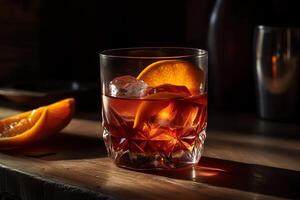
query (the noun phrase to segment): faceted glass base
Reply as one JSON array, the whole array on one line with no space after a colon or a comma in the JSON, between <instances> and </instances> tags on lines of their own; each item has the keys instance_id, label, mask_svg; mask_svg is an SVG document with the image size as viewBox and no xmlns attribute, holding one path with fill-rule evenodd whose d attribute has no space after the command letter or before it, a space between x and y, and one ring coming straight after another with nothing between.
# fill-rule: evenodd
<instances>
[{"instance_id":1,"label":"faceted glass base","mask_svg":"<svg viewBox=\"0 0 300 200\"><path fill-rule=\"evenodd\" d=\"M138 170L170 170L179 168L198 163L201 157L204 145L204 141L206 137L206 133L204 129L199 133L198 137L193 138L193 143L192 148L188 149L176 149L176 151L164 152L158 152L156 151L144 153L138 152L132 152L127 149L118 148L114 148L111 135L105 128L103 136L109 156L114 159L116 164L121 167ZM137 143L137 140L132 142Z\"/></svg>"}]
</instances>

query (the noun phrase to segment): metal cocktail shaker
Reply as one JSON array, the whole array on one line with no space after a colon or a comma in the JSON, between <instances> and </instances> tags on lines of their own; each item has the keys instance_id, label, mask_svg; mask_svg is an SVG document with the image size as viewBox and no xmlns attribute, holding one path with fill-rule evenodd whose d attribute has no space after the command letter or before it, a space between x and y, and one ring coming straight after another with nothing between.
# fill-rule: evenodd
<instances>
[{"instance_id":1,"label":"metal cocktail shaker","mask_svg":"<svg viewBox=\"0 0 300 200\"><path fill-rule=\"evenodd\" d=\"M290 28L271 27L263 26L258 26L255 35L255 74L257 94L258 112L260 117L266 119L285 121L292 121L296 120L299 109L300 92L300 79L299 75L300 53L300 29Z\"/></svg>"}]
</instances>

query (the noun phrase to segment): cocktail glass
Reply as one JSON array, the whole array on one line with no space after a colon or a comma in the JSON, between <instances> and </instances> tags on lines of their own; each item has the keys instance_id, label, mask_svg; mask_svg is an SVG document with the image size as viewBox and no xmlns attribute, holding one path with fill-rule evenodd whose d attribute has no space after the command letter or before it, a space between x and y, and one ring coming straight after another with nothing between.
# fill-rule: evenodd
<instances>
[{"instance_id":1,"label":"cocktail glass","mask_svg":"<svg viewBox=\"0 0 300 200\"><path fill-rule=\"evenodd\" d=\"M130 48L122 49L107 50L100 53L100 57L102 97L103 136L109 156L113 158L116 164L121 167L141 170L148 169L176 169L197 164L201 156L206 135L207 117L207 52L204 50L188 48Z\"/></svg>"}]
</instances>

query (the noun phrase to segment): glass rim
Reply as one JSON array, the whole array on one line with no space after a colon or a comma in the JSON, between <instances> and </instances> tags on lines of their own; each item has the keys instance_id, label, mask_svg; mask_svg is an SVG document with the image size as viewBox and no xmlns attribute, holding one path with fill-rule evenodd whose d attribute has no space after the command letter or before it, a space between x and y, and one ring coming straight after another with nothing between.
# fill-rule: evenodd
<instances>
[{"instance_id":1,"label":"glass rim","mask_svg":"<svg viewBox=\"0 0 300 200\"><path fill-rule=\"evenodd\" d=\"M110 49L104 50L99 53L100 56L106 57L117 58L136 59L146 60L149 59L178 59L182 58L199 57L204 57L208 55L208 54L207 50L195 48L181 47L132 47L128 48L120 48ZM194 53L189 53L182 55L158 56L140 56L120 55L113 55L114 52L119 51L123 51L127 52L131 51L135 51L138 50L182 50L180 51L188 50Z\"/></svg>"},{"instance_id":2,"label":"glass rim","mask_svg":"<svg viewBox=\"0 0 300 200\"><path fill-rule=\"evenodd\" d=\"M260 25L256 26L256 28L257 30L270 31L280 30L281 31L291 30L300 31L300 27L296 27L282 26L275 26L263 25Z\"/></svg>"}]
</instances>

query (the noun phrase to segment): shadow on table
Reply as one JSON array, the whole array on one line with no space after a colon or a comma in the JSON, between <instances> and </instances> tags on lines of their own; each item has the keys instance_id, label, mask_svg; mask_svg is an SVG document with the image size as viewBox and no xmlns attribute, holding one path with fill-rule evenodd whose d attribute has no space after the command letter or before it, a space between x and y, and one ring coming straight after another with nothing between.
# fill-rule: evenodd
<instances>
[{"instance_id":1,"label":"shadow on table","mask_svg":"<svg viewBox=\"0 0 300 200\"><path fill-rule=\"evenodd\" d=\"M289 170L253 164L248 164L237 162L205 157L203 157L198 165L192 168L173 171L160 171L148 172L152 174L163 176L177 179L190 180L201 183L206 183L214 186L223 187L269 195L288 198L297 199L300 195L299 189L300 181L300 172Z\"/></svg>"},{"instance_id":2,"label":"shadow on table","mask_svg":"<svg viewBox=\"0 0 300 200\"><path fill-rule=\"evenodd\" d=\"M106 149L103 140L98 139L94 137L85 136L72 134L72 133L59 134L41 143L32 145L17 149L4 150L0 151L11 155L20 156L18 155L29 157L36 158L44 160L63 160L86 159L90 159L103 157L107 157Z\"/></svg>"}]
</instances>

